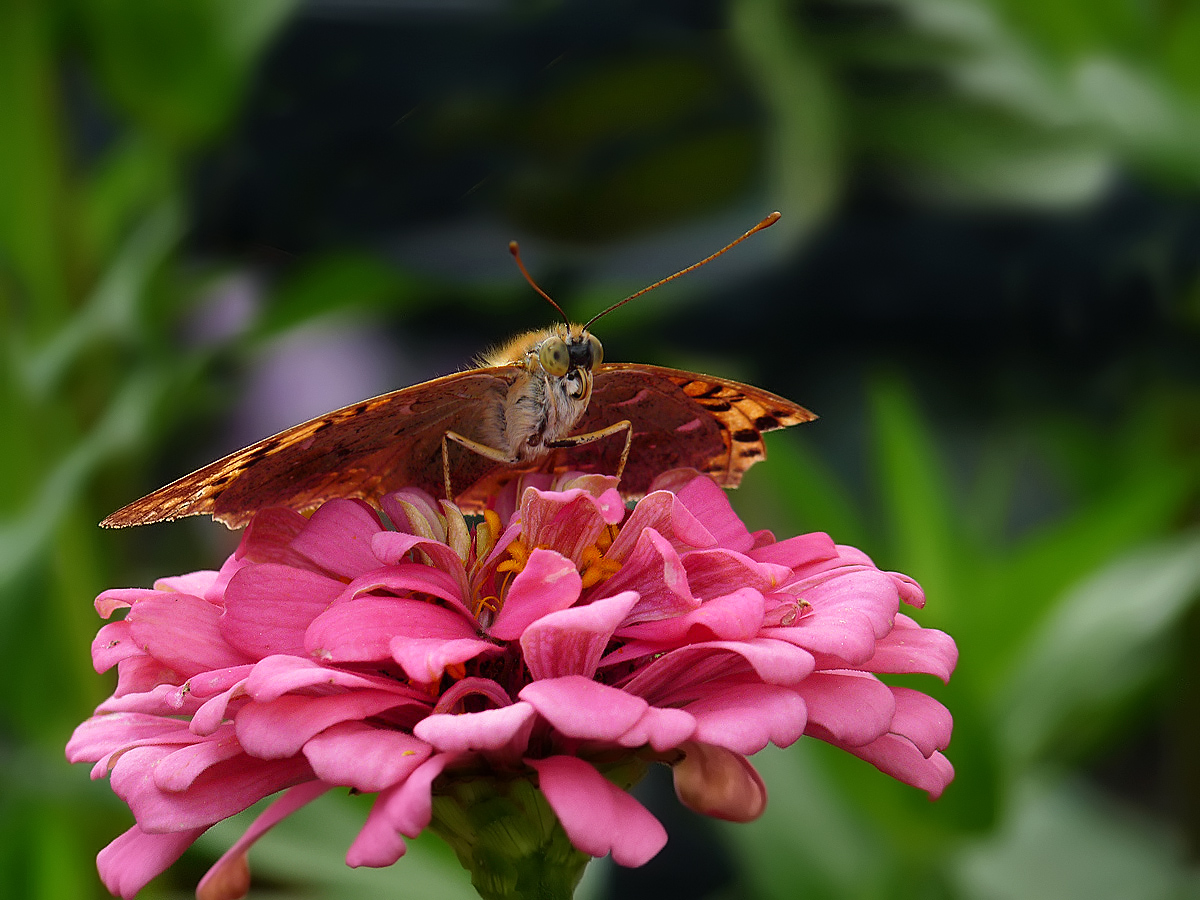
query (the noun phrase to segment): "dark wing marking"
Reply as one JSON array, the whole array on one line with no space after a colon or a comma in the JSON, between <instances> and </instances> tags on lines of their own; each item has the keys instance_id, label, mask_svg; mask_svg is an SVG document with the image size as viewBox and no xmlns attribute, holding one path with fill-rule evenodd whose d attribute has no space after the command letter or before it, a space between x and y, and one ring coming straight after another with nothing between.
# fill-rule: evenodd
<instances>
[{"instance_id":1,"label":"dark wing marking","mask_svg":"<svg viewBox=\"0 0 1200 900\"><path fill-rule=\"evenodd\" d=\"M725 488L737 487L745 470L767 456L761 433L809 421L816 416L797 404L759 388L711 376L649 365L616 363L602 365L595 374L592 397L585 415L573 430L574 435L597 430L622 419L630 419L633 429L632 446L620 487L622 494L632 499L644 495L653 479L663 472L676 467L691 467L712 475ZM615 473L621 447L619 435L589 445L563 450L558 467Z\"/></svg>"},{"instance_id":2,"label":"dark wing marking","mask_svg":"<svg viewBox=\"0 0 1200 900\"><path fill-rule=\"evenodd\" d=\"M356 403L278 433L204 467L114 512L101 523L104 527L125 527L208 513L231 528L243 527L257 510L277 505L304 511L334 497L358 497L372 501L405 486L421 487L437 497L442 495L441 439L448 428L471 436L489 403L503 403L504 395L519 369L510 365L457 373Z\"/></svg>"}]
</instances>

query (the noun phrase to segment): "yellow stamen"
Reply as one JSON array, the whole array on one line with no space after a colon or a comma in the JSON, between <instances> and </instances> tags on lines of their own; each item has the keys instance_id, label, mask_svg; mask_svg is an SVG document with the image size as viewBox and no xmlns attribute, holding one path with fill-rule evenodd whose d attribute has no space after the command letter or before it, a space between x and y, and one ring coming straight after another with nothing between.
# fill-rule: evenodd
<instances>
[{"instance_id":1,"label":"yellow stamen","mask_svg":"<svg viewBox=\"0 0 1200 900\"><path fill-rule=\"evenodd\" d=\"M508 548L510 559L500 563L497 567L497 572L509 572L518 573L522 571L527 563L531 552L521 540L517 538Z\"/></svg>"},{"instance_id":2,"label":"yellow stamen","mask_svg":"<svg viewBox=\"0 0 1200 900\"><path fill-rule=\"evenodd\" d=\"M466 675L466 671L465 666L461 663L455 663L445 666L445 673L450 676L453 680L462 680Z\"/></svg>"},{"instance_id":3,"label":"yellow stamen","mask_svg":"<svg viewBox=\"0 0 1200 900\"><path fill-rule=\"evenodd\" d=\"M587 589L612 577L621 568L621 564L614 560L605 559L600 548L596 545L584 549L581 560L582 589Z\"/></svg>"}]
</instances>

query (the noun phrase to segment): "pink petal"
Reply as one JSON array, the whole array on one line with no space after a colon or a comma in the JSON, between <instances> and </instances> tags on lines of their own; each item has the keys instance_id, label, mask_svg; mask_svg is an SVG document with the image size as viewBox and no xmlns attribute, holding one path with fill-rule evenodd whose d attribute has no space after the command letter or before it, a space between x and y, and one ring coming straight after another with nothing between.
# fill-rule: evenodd
<instances>
[{"instance_id":1,"label":"pink petal","mask_svg":"<svg viewBox=\"0 0 1200 900\"><path fill-rule=\"evenodd\" d=\"M909 576L896 572L886 573L893 579L901 599L905 603L917 608L924 607L926 598L923 590L917 582Z\"/></svg>"},{"instance_id":2,"label":"pink petal","mask_svg":"<svg viewBox=\"0 0 1200 900\"><path fill-rule=\"evenodd\" d=\"M118 677L117 684L112 696L117 698L132 694L142 694L153 690L161 685L175 686L178 693L178 683L184 680L183 675L164 663L149 655L137 655L120 660L117 665ZM169 701L177 711L182 706L183 696L177 696Z\"/></svg>"},{"instance_id":3,"label":"pink petal","mask_svg":"<svg viewBox=\"0 0 1200 900\"><path fill-rule=\"evenodd\" d=\"M581 675L590 679L595 673L600 659L614 632L640 599L637 593L630 591L612 597L596 600L585 606L568 608L546 614L524 629L520 642L525 662L534 680L570 675Z\"/></svg>"},{"instance_id":4,"label":"pink petal","mask_svg":"<svg viewBox=\"0 0 1200 900\"><path fill-rule=\"evenodd\" d=\"M398 731L366 725L361 722L345 722L329 728L310 739L303 747L303 752L320 780L329 784L348 786L362 792L379 792L405 779L430 756L431 748L424 741Z\"/></svg>"},{"instance_id":5,"label":"pink petal","mask_svg":"<svg viewBox=\"0 0 1200 900\"><path fill-rule=\"evenodd\" d=\"M687 552L683 558L687 573L688 583L694 596L706 599L724 595L743 587L755 588L761 591L769 591L791 579L791 569L769 563L758 563L745 554L722 548Z\"/></svg>"},{"instance_id":6,"label":"pink petal","mask_svg":"<svg viewBox=\"0 0 1200 900\"><path fill-rule=\"evenodd\" d=\"M66 757L69 762L94 762L103 760L113 753L135 746L166 744L186 745L201 739L189 732L186 720L134 712L123 712L97 716L87 719L76 728L66 746Z\"/></svg>"},{"instance_id":7,"label":"pink petal","mask_svg":"<svg viewBox=\"0 0 1200 900\"><path fill-rule=\"evenodd\" d=\"M182 856L185 851L206 830L208 826L167 833L148 833L135 825L100 851L97 857L97 866L104 885L112 894L130 900L155 877L163 872Z\"/></svg>"},{"instance_id":8,"label":"pink petal","mask_svg":"<svg viewBox=\"0 0 1200 900\"><path fill-rule=\"evenodd\" d=\"M392 566L411 561L409 554L415 551L419 560L426 557L433 566L450 575L458 583L460 596L465 596L469 593L463 563L451 548L446 544L415 535L388 531L384 531L375 535L371 540L372 552L382 564Z\"/></svg>"},{"instance_id":9,"label":"pink petal","mask_svg":"<svg viewBox=\"0 0 1200 900\"><path fill-rule=\"evenodd\" d=\"M814 616L839 616L843 610L852 609L868 617L872 624L874 637L883 638L893 626L899 607L899 596L894 582L886 575L873 568L841 566L803 579L788 586L787 591L812 604Z\"/></svg>"},{"instance_id":10,"label":"pink petal","mask_svg":"<svg viewBox=\"0 0 1200 900\"><path fill-rule=\"evenodd\" d=\"M530 704L558 731L566 736L584 739L601 739L615 741L638 722L648 708L646 701L617 688L608 686L577 675L531 682L520 691L519 697Z\"/></svg>"},{"instance_id":11,"label":"pink petal","mask_svg":"<svg viewBox=\"0 0 1200 900\"><path fill-rule=\"evenodd\" d=\"M683 562L670 542L653 528L646 528L625 560L620 570L596 589L592 596L609 596L629 590L636 590L642 599L630 616L630 622L662 620L685 613L699 606L699 601L692 596ZM613 559L611 547L605 558Z\"/></svg>"},{"instance_id":12,"label":"pink petal","mask_svg":"<svg viewBox=\"0 0 1200 900\"><path fill-rule=\"evenodd\" d=\"M841 607L833 611L803 615L792 626L772 628L769 633L774 638L786 641L811 652L819 657L822 668L837 668L860 665L870 659L876 650L874 625L870 617L856 609Z\"/></svg>"},{"instance_id":13,"label":"pink petal","mask_svg":"<svg viewBox=\"0 0 1200 900\"><path fill-rule=\"evenodd\" d=\"M391 865L404 854L406 847L401 835L416 837L429 823L432 817L432 783L444 769L459 758L457 754L437 754L426 760L403 782L379 794L363 827L347 852L346 863L352 867L366 866L379 867Z\"/></svg>"},{"instance_id":14,"label":"pink petal","mask_svg":"<svg viewBox=\"0 0 1200 900\"><path fill-rule=\"evenodd\" d=\"M162 791L154 781L154 771L157 763L172 751L156 747L137 747L119 756L113 768L111 782L114 792L127 803L141 827L148 832L171 831L207 826L237 813L276 791L312 779L312 771L303 757L281 760L260 760L245 755L219 763L209 768L184 792Z\"/></svg>"},{"instance_id":15,"label":"pink petal","mask_svg":"<svg viewBox=\"0 0 1200 900\"><path fill-rule=\"evenodd\" d=\"M849 746L842 748L870 763L886 774L929 793L931 799L937 799L954 777L953 767L939 751L926 758L909 739L893 734L885 734L869 744L861 746Z\"/></svg>"},{"instance_id":16,"label":"pink petal","mask_svg":"<svg viewBox=\"0 0 1200 900\"><path fill-rule=\"evenodd\" d=\"M375 662L391 658L390 642L398 636L410 638L434 638L440 640L473 639L478 636L473 621L453 610L422 600L400 597L363 596L349 602L335 604L316 617L308 627L304 640L306 654L330 663Z\"/></svg>"},{"instance_id":17,"label":"pink petal","mask_svg":"<svg viewBox=\"0 0 1200 900\"><path fill-rule=\"evenodd\" d=\"M305 656L305 629L341 592L343 585L334 579L309 571L270 563L249 565L234 574L226 591L226 610L221 619L221 632L231 645L256 658L279 653Z\"/></svg>"},{"instance_id":18,"label":"pink petal","mask_svg":"<svg viewBox=\"0 0 1200 900\"><path fill-rule=\"evenodd\" d=\"M306 527L291 543L292 548L310 559L317 566L336 577L353 578L378 566L378 562L372 550L372 537L383 530L376 513L366 502L356 499L337 498L325 502L313 514Z\"/></svg>"},{"instance_id":19,"label":"pink petal","mask_svg":"<svg viewBox=\"0 0 1200 900\"><path fill-rule=\"evenodd\" d=\"M778 542L769 543L751 550L748 555L756 561L773 563L797 569L810 565L835 559L838 553L833 541L827 534L817 532L795 536Z\"/></svg>"},{"instance_id":20,"label":"pink petal","mask_svg":"<svg viewBox=\"0 0 1200 900\"><path fill-rule=\"evenodd\" d=\"M750 755L763 749L769 742L784 748L795 742L804 732L807 718L805 701L792 689L770 685L747 683L719 688L687 705L684 709L697 720L693 740L702 744L722 747L741 755Z\"/></svg>"},{"instance_id":21,"label":"pink petal","mask_svg":"<svg viewBox=\"0 0 1200 900\"><path fill-rule=\"evenodd\" d=\"M532 622L548 613L570 607L579 597L583 583L574 562L552 550L534 549L523 570L513 579L498 615L489 630L490 635L501 640L516 640Z\"/></svg>"},{"instance_id":22,"label":"pink petal","mask_svg":"<svg viewBox=\"0 0 1200 900\"><path fill-rule=\"evenodd\" d=\"M123 589L110 589L103 592L96 597L94 605L101 618L108 619L116 609L129 608L143 600L159 596L162 592L153 589L135 588L125 588Z\"/></svg>"},{"instance_id":23,"label":"pink petal","mask_svg":"<svg viewBox=\"0 0 1200 900\"><path fill-rule=\"evenodd\" d=\"M764 623L764 599L762 594L754 588L744 588L708 601L686 613L662 620L624 626L618 632L620 637L644 640L666 646L714 640L749 640L758 634Z\"/></svg>"},{"instance_id":24,"label":"pink petal","mask_svg":"<svg viewBox=\"0 0 1200 900\"><path fill-rule=\"evenodd\" d=\"M652 529L670 543L677 553L692 549L712 547L717 541L704 525L670 491L660 490L648 494L637 504L606 554L608 558L622 562L639 542L645 530Z\"/></svg>"},{"instance_id":25,"label":"pink petal","mask_svg":"<svg viewBox=\"0 0 1200 900\"><path fill-rule=\"evenodd\" d=\"M554 756L543 759L530 759L525 761L538 772L539 786L574 846L583 852L598 858L611 852L614 863L625 866L641 866L650 860L665 846L667 835L660 822L629 794L610 782L585 761L571 756Z\"/></svg>"},{"instance_id":26,"label":"pink petal","mask_svg":"<svg viewBox=\"0 0 1200 900\"><path fill-rule=\"evenodd\" d=\"M249 871L246 861L246 855L251 846L264 834L285 818L322 795L329 790L329 785L314 781L291 788L266 808L242 835L210 868L197 885L196 892L198 900L221 900L245 896L249 889Z\"/></svg>"},{"instance_id":27,"label":"pink petal","mask_svg":"<svg viewBox=\"0 0 1200 900\"><path fill-rule=\"evenodd\" d=\"M521 497L521 513L522 531L527 546L551 548L576 564L580 563L584 548L594 545L607 524L597 499L584 490L577 489L560 492L545 492L530 488Z\"/></svg>"},{"instance_id":28,"label":"pink petal","mask_svg":"<svg viewBox=\"0 0 1200 900\"><path fill-rule=\"evenodd\" d=\"M364 719L410 702L392 692L373 690L360 691L318 697L287 695L271 701L251 703L241 709L235 719L238 739L248 752L261 759L282 759L294 756L309 739L337 723Z\"/></svg>"},{"instance_id":29,"label":"pink petal","mask_svg":"<svg viewBox=\"0 0 1200 900\"><path fill-rule=\"evenodd\" d=\"M205 772L217 764L241 755L244 751L237 741L231 725L227 723L212 736L174 751L164 757L155 765L153 775L155 784L160 790L177 793L186 790Z\"/></svg>"},{"instance_id":30,"label":"pink petal","mask_svg":"<svg viewBox=\"0 0 1200 900\"><path fill-rule=\"evenodd\" d=\"M620 746L630 748L649 746L655 751L660 753L675 748L692 737L696 729L696 719L687 711L671 708L661 708L650 706L645 711L640 719L615 740Z\"/></svg>"},{"instance_id":31,"label":"pink petal","mask_svg":"<svg viewBox=\"0 0 1200 900\"><path fill-rule=\"evenodd\" d=\"M953 723L949 710L937 700L913 689L894 686L890 688L896 699L896 713L892 720L889 731L907 738L928 758L936 751L946 749L950 741Z\"/></svg>"},{"instance_id":32,"label":"pink petal","mask_svg":"<svg viewBox=\"0 0 1200 900\"><path fill-rule=\"evenodd\" d=\"M284 655L268 657L256 664L246 682L246 692L257 701L266 702L292 692L314 687L323 691L335 687L352 690L371 689L393 693L403 698L428 700L427 695L402 684L393 679L376 675L364 675L325 666L311 659Z\"/></svg>"},{"instance_id":33,"label":"pink petal","mask_svg":"<svg viewBox=\"0 0 1200 900\"><path fill-rule=\"evenodd\" d=\"M438 638L409 638L400 636L389 641L389 656L401 666L405 673L412 681L422 684L435 684L442 678L448 667L457 666L481 656L502 653L502 648L491 642L472 637L449 640Z\"/></svg>"},{"instance_id":34,"label":"pink petal","mask_svg":"<svg viewBox=\"0 0 1200 900\"><path fill-rule=\"evenodd\" d=\"M897 614L894 628L888 635L877 642L875 654L861 667L873 672L902 674L919 673L935 675L947 683L958 661L958 652L955 642L949 635L935 629L923 628L912 619L902 614Z\"/></svg>"},{"instance_id":35,"label":"pink petal","mask_svg":"<svg viewBox=\"0 0 1200 900\"><path fill-rule=\"evenodd\" d=\"M848 671L836 672L818 672L803 681L797 688L807 705L809 719L807 733L844 747L866 745L888 731L896 710L896 702L889 688L870 675Z\"/></svg>"},{"instance_id":36,"label":"pink petal","mask_svg":"<svg viewBox=\"0 0 1200 900\"><path fill-rule=\"evenodd\" d=\"M129 623L131 639L147 653L185 677L205 670L236 665L251 661L227 643L219 627L220 610L206 601L190 595L164 592L137 603L127 615L125 621Z\"/></svg>"},{"instance_id":37,"label":"pink petal","mask_svg":"<svg viewBox=\"0 0 1200 900\"><path fill-rule=\"evenodd\" d=\"M293 540L300 535L309 524L309 519L294 510L281 507L269 507L256 513L244 532L235 557L247 563L277 563L294 567L309 569L313 568L312 561L291 546Z\"/></svg>"},{"instance_id":38,"label":"pink petal","mask_svg":"<svg viewBox=\"0 0 1200 900\"><path fill-rule=\"evenodd\" d=\"M415 593L426 594L446 600L469 617L474 618L463 598L461 579L440 569L421 563L403 561L397 564L376 568L352 580L335 601L335 605L351 601L364 594L393 594L401 597Z\"/></svg>"},{"instance_id":39,"label":"pink petal","mask_svg":"<svg viewBox=\"0 0 1200 900\"><path fill-rule=\"evenodd\" d=\"M387 495L383 499L381 504L396 531L424 537L440 542L445 542L447 535L438 501L424 490L408 487Z\"/></svg>"},{"instance_id":40,"label":"pink petal","mask_svg":"<svg viewBox=\"0 0 1200 900\"><path fill-rule=\"evenodd\" d=\"M696 812L733 822L750 822L758 818L765 809L767 798L766 788L757 772L745 757L724 748L697 743L685 746L685 758L673 766L676 793L681 802Z\"/></svg>"},{"instance_id":41,"label":"pink petal","mask_svg":"<svg viewBox=\"0 0 1200 900\"><path fill-rule=\"evenodd\" d=\"M535 715L535 709L527 703L519 702L506 707L456 714L432 714L415 725L413 734L432 745L440 752L468 752L491 751L513 748L517 757L525 751Z\"/></svg>"},{"instance_id":42,"label":"pink petal","mask_svg":"<svg viewBox=\"0 0 1200 900\"><path fill-rule=\"evenodd\" d=\"M727 495L710 477L700 475L676 491L676 495L683 504L705 527L717 540L718 546L744 553L753 548L754 541L747 529L730 505Z\"/></svg>"},{"instance_id":43,"label":"pink petal","mask_svg":"<svg viewBox=\"0 0 1200 900\"><path fill-rule=\"evenodd\" d=\"M687 701L707 693L704 685L715 679L750 674L769 684L790 685L798 683L812 672L816 662L808 652L779 641L758 638L751 641L718 641L698 643L668 652L646 665L624 686L626 691L644 697L659 706L669 705L678 700ZM601 662L603 666L619 654L612 653Z\"/></svg>"},{"instance_id":44,"label":"pink petal","mask_svg":"<svg viewBox=\"0 0 1200 900\"><path fill-rule=\"evenodd\" d=\"M201 570L177 576L169 576L161 578L155 580L153 586L155 590L182 593L204 598L217 579L218 572L211 570Z\"/></svg>"}]
</instances>

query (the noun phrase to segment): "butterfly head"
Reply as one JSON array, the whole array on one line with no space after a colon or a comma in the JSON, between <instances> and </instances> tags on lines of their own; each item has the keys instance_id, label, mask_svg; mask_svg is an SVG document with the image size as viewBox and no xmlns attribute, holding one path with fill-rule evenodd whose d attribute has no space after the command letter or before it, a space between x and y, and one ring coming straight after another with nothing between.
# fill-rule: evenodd
<instances>
[{"instance_id":1,"label":"butterfly head","mask_svg":"<svg viewBox=\"0 0 1200 900\"><path fill-rule=\"evenodd\" d=\"M482 362L487 365L522 365L530 374L543 376L551 383L559 385L568 398L575 400L584 399L590 392L593 372L603 361L603 350L600 340L580 325L557 324L548 328L519 335L503 346L488 354Z\"/></svg>"}]
</instances>

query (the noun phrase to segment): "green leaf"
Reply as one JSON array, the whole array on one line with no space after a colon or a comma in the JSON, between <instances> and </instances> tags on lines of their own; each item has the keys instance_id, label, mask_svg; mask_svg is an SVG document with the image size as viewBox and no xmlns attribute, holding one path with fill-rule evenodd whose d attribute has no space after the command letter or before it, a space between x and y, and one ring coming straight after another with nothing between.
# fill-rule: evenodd
<instances>
[{"instance_id":1,"label":"green leaf","mask_svg":"<svg viewBox=\"0 0 1200 900\"><path fill-rule=\"evenodd\" d=\"M1073 750L1104 712L1128 697L1158 666L1164 641L1200 592L1200 532L1193 531L1132 552L1113 561L1069 591L1030 641L1018 662L1002 701L1003 729L1011 754L1021 761L1065 746Z\"/></svg>"},{"instance_id":2,"label":"green leaf","mask_svg":"<svg viewBox=\"0 0 1200 900\"><path fill-rule=\"evenodd\" d=\"M1186 863L1180 842L1165 829L1137 818L1079 785L1042 775L1023 779L1010 801L1008 819L994 836L967 848L952 864L959 897L995 900L1095 900L1099 898L1137 898L1141 900L1164 900L1197 895L1200 879Z\"/></svg>"},{"instance_id":3,"label":"green leaf","mask_svg":"<svg viewBox=\"0 0 1200 900\"><path fill-rule=\"evenodd\" d=\"M842 189L842 131L838 116L838 102L831 79L793 18L788 15L789 5L778 0L736 0L731 6L732 37L740 51L744 67L767 112L769 121L767 169L770 182L768 192L773 204L787 213L774 230L785 239L797 242L828 214Z\"/></svg>"}]
</instances>

